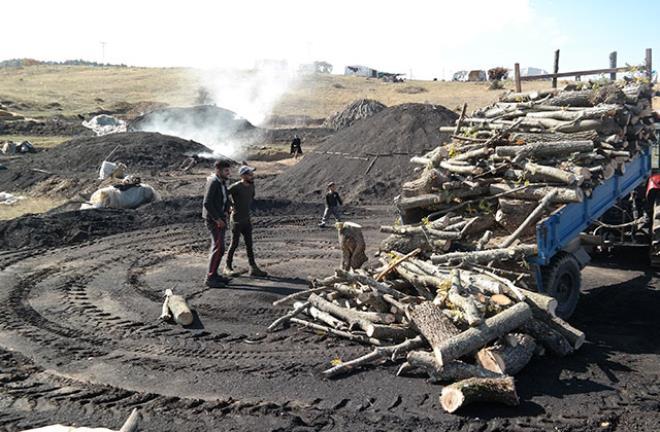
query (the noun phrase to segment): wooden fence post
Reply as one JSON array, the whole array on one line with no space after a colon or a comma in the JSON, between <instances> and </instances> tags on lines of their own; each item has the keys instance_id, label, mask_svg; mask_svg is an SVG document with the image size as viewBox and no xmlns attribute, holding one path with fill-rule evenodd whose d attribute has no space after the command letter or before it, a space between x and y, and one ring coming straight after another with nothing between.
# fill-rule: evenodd
<instances>
[{"instance_id":1,"label":"wooden fence post","mask_svg":"<svg viewBox=\"0 0 660 432\"><path fill-rule=\"evenodd\" d=\"M646 50L645 63L647 75L650 82L652 79L652 50L651 48L647 48Z\"/></svg>"},{"instance_id":2,"label":"wooden fence post","mask_svg":"<svg viewBox=\"0 0 660 432\"><path fill-rule=\"evenodd\" d=\"M617 66L617 52L615 51L610 53L609 58L610 64L610 68L616 68ZM612 72L611 74L610 72L610 80L612 81L616 81L616 72Z\"/></svg>"},{"instance_id":3,"label":"wooden fence post","mask_svg":"<svg viewBox=\"0 0 660 432\"><path fill-rule=\"evenodd\" d=\"M557 74L559 70L559 59L560 51L561 50L557 49L554 54L554 66L553 73ZM556 89L557 87L557 77L553 77L552 82L552 88Z\"/></svg>"},{"instance_id":4,"label":"wooden fence post","mask_svg":"<svg viewBox=\"0 0 660 432\"><path fill-rule=\"evenodd\" d=\"M519 63L515 63L514 66L514 76L515 86L516 92L521 92L521 85L520 72L520 68ZM647 52L648 54L648 49Z\"/></svg>"}]
</instances>

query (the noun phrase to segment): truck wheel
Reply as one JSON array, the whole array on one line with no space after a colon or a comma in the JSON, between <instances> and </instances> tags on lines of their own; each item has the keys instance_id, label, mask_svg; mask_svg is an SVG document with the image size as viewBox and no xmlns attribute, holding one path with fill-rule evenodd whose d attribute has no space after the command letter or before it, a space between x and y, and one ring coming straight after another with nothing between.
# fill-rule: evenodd
<instances>
[{"instance_id":1,"label":"truck wheel","mask_svg":"<svg viewBox=\"0 0 660 432\"><path fill-rule=\"evenodd\" d=\"M580 266L576 259L570 254L566 253L559 253L554 257L549 265L543 268L543 285L544 293L555 298L558 303L556 313L560 318L567 319L572 315L576 308L579 300L581 280Z\"/></svg>"},{"instance_id":2,"label":"truck wheel","mask_svg":"<svg viewBox=\"0 0 660 432\"><path fill-rule=\"evenodd\" d=\"M651 238L649 255L651 266L655 268L660 267L660 194L656 192L649 197L651 202L651 214L652 218L651 227Z\"/></svg>"}]
</instances>

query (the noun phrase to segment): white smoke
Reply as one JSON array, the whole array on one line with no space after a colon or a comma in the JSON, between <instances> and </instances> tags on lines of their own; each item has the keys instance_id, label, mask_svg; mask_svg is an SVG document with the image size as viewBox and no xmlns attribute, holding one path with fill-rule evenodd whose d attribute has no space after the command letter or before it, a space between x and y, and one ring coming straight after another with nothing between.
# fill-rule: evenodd
<instances>
[{"instance_id":1,"label":"white smoke","mask_svg":"<svg viewBox=\"0 0 660 432\"><path fill-rule=\"evenodd\" d=\"M257 63L254 69L249 71L229 70L206 70L197 72L200 85L209 92L210 97L217 106L232 110L255 125L260 125L271 114L273 109L285 93L291 89L297 81L298 75L294 70L289 68L286 61L270 60L264 60Z\"/></svg>"},{"instance_id":2,"label":"white smoke","mask_svg":"<svg viewBox=\"0 0 660 432\"><path fill-rule=\"evenodd\" d=\"M258 130L250 132L243 128L243 120L249 121L252 125L259 126L271 115L275 106L281 99L297 82L297 73L289 69L285 61L261 61L253 70L192 70L193 81L199 85L195 100L190 105L214 105L220 110L214 110L212 106L205 109L190 109L184 114L178 116L154 114L150 115L148 120L135 127L140 130L162 133L196 141L210 148L214 154L232 157L244 156L248 146L257 142L261 136ZM233 111L236 115L220 112L225 110Z\"/></svg>"}]
</instances>

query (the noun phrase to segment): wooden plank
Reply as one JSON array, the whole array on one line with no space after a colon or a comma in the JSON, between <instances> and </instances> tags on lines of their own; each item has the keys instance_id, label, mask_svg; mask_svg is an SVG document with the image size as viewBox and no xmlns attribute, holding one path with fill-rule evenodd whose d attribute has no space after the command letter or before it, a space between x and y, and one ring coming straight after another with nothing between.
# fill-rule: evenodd
<instances>
[{"instance_id":1,"label":"wooden plank","mask_svg":"<svg viewBox=\"0 0 660 432\"><path fill-rule=\"evenodd\" d=\"M521 77L520 79L523 81L527 81L541 79L546 79L577 76L589 75L606 74L618 72L627 72L631 68L625 67L619 67L615 68L609 68L589 70L578 71L570 72L565 72L554 74L546 74L530 76Z\"/></svg>"},{"instance_id":2,"label":"wooden plank","mask_svg":"<svg viewBox=\"0 0 660 432\"><path fill-rule=\"evenodd\" d=\"M514 76L516 92L520 93L522 91L521 88L521 84L520 67L519 63L515 63L514 66Z\"/></svg>"},{"instance_id":3,"label":"wooden plank","mask_svg":"<svg viewBox=\"0 0 660 432\"><path fill-rule=\"evenodd\" d=\"M616 68L617 66L617 52L615 51L611 53L610 52L609 58L610 64L610 68ZM616 81L616 72L612 72L611 74L610 72L610 80L612 81Z\"/></svg>"},{"instance_id":4,"label":"wooden plank","mask_svg":"<svg viewBox=\"0 0 660 432\"><path fill-rule=\"evenodd\" d=\"M559 72L559 59L560 51L558 48L555 52L554 57L554 66L553 73L556 74ZM556 89L557 87L557 77L552 78L552 88Z\"/></svg>"}]
</instances>

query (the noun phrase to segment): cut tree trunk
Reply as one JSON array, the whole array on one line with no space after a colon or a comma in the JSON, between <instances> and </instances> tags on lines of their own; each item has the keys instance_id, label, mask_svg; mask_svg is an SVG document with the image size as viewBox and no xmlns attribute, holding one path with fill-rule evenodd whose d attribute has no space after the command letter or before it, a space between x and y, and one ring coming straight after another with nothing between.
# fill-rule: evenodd
<instances>
[{"instance_id":1,"label":"cut tree trunk","mask_svg":"<svg viewBox=\"0 0 660 432\"><path fill-rule=\"evenodd\" d=\"M189 325L193 322L193 315L184 297L177 295L173 294L171 289L166 290L166 295L168 298L168 306L176 323L184 326Z\"/></svg>"},{"instance_id":2,"label":"cut tree trunk","mask_svg":"<svg viewBox=\"0 0 660 432\"><path fill-rule=\"evenodd\" d=\"M551 353L558 357L563 357L572 353L574 350L569 342L558 332L554 330L548 325L537 319L532 319L524 323L520 328L520 330L530 335Z\"/></svg>"},{"instance_id":3,"label":"cut tree trunk","mask_svg":"<svg viewBox=\"0 0 660 432\"><path fill-rule=\"evenodd\" d=\"M485 369L479 366L467 363L457 360L449 363L439 368L432 353L425 351L410 351L407 356L407 362L410 366L424 370L434 382L451 382L474 377L485 378L495 378L502 375Z\"/></svg>"},{"instance_id":4,"label":"cut tree trunk","mask_svg":"<svg viewBox=\"0 0 660 432\"><path fill-rule=\"evenodd\" d=\"M594 150L594 146L593 141L585 140L583 141L565 141L543 142L533 142L529 144L518 146L497 146L495 154L500 157L516 157L520 155L536 158L561 157L570 155L573 153L587 153Z\"/></svg>"},{"instance_id":5,"label":"cut tree trunk","mask_svg":"<svg viewBox=\"0 0 660 432\"><path fill-rule=\"evenodd\" d=\"M447 412L452 413L464 406L477 401L494 402L498 402L508 405L515 406L519 404L519 400L515 388L514 379L511 377L502 377L500 378L469 378L444 387L440 397L440 402L442 406Z\"/></svg>"},{"instance_id":6,"label":"cut tree trunk","mask_svg":"<svg viewBox=\"0 0 660 432\"><path fill-rule=\"evenodd\" d=\"M548 314L544 314L539 318L553 329L562 335L571 345L574 350L578 350L582 346L586 339L585 333L575 328L565 321L558 317Z\"/></svg>"},{"instance_id":7,"label":"cut tree trunk","mask_svg":"<svg viewBox=\"0 0 660 432\"><path fill-rule=\"evenodd\" d=\"M490 184L490 194L497 194L505 192L510 192L509 197L528 200L540 201L553 190L557 191L553 203L562 203L583 202L584 198L584 192L579 188L570 188L546 186L529 186L523 189L515 191L516 187L515 185L504 183Z\"/></svg>"},{"instance_id":8,"label":"cut tree trunk","mask_svg":"<svg viewBox=\"0 0 660 432\"><path fill-rule=\"evenodd\" d=\"M531 336L523 334L514 334L508 335L503 339L514 339L507 341L510 343L498 343L493 346L483 348L478 352L476 357L479 365L484 368L499 374L514 376L525 367L531 359L536 348L536 344L534 340Z\"/></svg>"},{"instance_id":9,"label":"cut tree trunk","mask_svg":"<svg viewBox=\"0 0 660 432\"><path fill-rule=\"evenodd\" d=\"M402 194L404 197L408 197L431 193L433 189L440 188L442 184L450 179L440 171L432 168L426 168L420 177L414 180L404 183L402 187Z\"/></svg>"},{"instance_id":10,"label":"cut tree trunk","mask_svg":"<svg viewBox=\"0 0 660 432\"><path fill-rule=\"evenodd\" d=\"M468 264L474 264L487 263L493 261L502 261L520 259L537 254L537 246L532 244L530 245L520 245L504 249L489 249L481 251L467 252L454 252L441 255L433 255L430 260L435 264L451 265Z\"/></svg>"},{"instance_id":11,"label":"cut tree trunk","mask_svg":"<svg viewBox=\"0 0 660 432\"><path fill-rule=\"evenodd\" d=\"M521 302L507 309L488 319L480 327L473 327L443 342L433 350L437 361L439 365L443 365L478 350L493 340L498 338L521 326L533 316L530 307L525 303Z\"/></svg>"},{"instance_id":12,"label":"cut tree trunk","mask_svg":"<svg viewBox=\"0 0 660 432\"><path fill-rule=\"evenodd\" d=\"M420 332L433 348L439 346L448 339L459 334L460 332L453 323L442 311L440 307L429 301L424 302L411 308L409 315L411 320Z\"/></svg>"},{"instance_id":13,"label":"cut tree trunk","mask_svg":"<svg viewBox=\"0 0 660 432\"><path fill-rule=\"evenodd\" d=\"M553 167L535 164L527 161L523 166L526 173L532 176L541 176L545 178L569 185L574 185L578 183L578 178L571 172L569 172Z\"/></svg>"},{"instance_id":14,"label":"cut tree trunk","mask_svg":"<svg viewBox=\"0 0 660 432\"><path fill-rule=\"evenodd\" d=\"M594 131L581 131L583 132L565 133L561 133L557 132L553 133L535 133L515 132L510 136L510 140L515 143L521 143L526 144L536 142L578 141L587 141L597 142L599 139L598 133Z\"/></svg>"}]
</instances>

